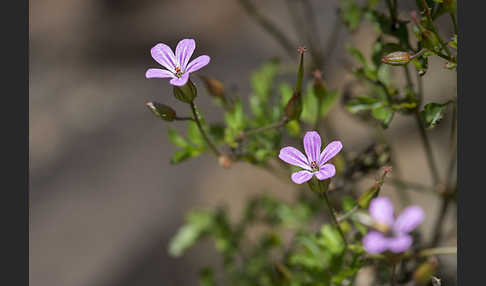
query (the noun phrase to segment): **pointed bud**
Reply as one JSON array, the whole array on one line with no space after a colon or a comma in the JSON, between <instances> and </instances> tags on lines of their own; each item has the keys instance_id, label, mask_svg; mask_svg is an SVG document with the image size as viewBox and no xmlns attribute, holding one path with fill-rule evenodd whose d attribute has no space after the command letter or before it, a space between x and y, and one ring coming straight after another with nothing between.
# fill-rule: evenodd
<instances>
[{"instance_id":1,"label":"pointed bud","mask_svg":"<svg viewBox=\"0 0 486 286\"><path fill-rule=\"evenodd\" d=\"M358 198L358 205L362 208L363 208L367 209L369 206L372 199L376 198L379 194L382 185L383 185L386 175L390 172L392 168L388 166L384 168L384 172L374 185L364 193Z\"/></svg>"},{"instance_id":2,"label":"pointed bud","mask_svg":"<svg viewBox=\"0 0 486 286\"><path fill-rule=\"evenodd\" d=\"M386 64L393 65L405 65L409 63L411 59L410 53L401 51L396 51L398 52L393 52L382 57L381 61Z\"/></svg>"},{"instance_id":3,"label":"pointed bud","mask_svg":"<svg viewBox=\"0 0 486 286\"><path fill-rule=\"evenodd\" d=\"M176 117L176 112L170 107L166 105L155 102L147 102L146 105L153 114L162 119L168 121L173 121Z\"/></svg>"},{"instance_id":4,"label":"pointed bud","mask_svg":"<svg viewBox=\"0 0 486 286\"><path fill-rule=\"evenodd\" d=\"M436 273L438 265L438 260L434 257L432 257L432 258L425 262L420 265L419 266L414 273L413 278L418 284L423 285L427 285L430 281L435 273Z\"/></svg>"},{"instance_id":5,"label":"pointed bud","mask_svg":"<svg viewBox=\"0 0 486 286\"><path fill-rule=\"evenodd\" d=\"M222 82L213 78L208 77L204 76L200 76L204 83L211 96L213 96L217 98L223 98L224 96L224 86Z\"/></svg>"},{"instance_id":6,"label":"pointed bud","mask_svg":"<svg viewBox=\"0 0 486 286\"><path fill-rule=\"evenodd\" d=\"M304 70L304 54L306 50L306 48L305 47L301 47L297 50L300 54L300 60L298 72L297 81L295 90L300 94L302 93L302 86Z\"/></svg>"},{"instance_id":7,"label":"pointed bud","mask_svg":"<svg viewBox=\"0 0 486 286\"><path fill-rule=\"evenodd\" d=\"M197 95L197 90L196 88L190 79L189 79L185 85L183 86L173 86L173 92L175 97L179 100L183 102L188 103L192 102Z\"/></svg>"},{"instance_id":8,"label":"pointed bud","mask_svg":"<svg viewBox=\"0 0 486 286\"><path fill-rule=\"evenodd\" d=\"M302 102L302 97L300 93L296 91L295 91L293 95L288 102L285 108L285 113L286 117L290 120L297 120L299 119L302 112L303 107Z\"/></svg>"}]
</instances>

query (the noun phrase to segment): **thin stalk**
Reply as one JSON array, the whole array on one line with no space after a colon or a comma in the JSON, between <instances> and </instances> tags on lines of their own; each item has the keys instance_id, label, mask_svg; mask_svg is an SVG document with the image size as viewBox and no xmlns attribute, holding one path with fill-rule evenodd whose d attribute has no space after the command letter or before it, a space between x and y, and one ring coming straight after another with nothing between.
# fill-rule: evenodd
<instances>
[{"instance_id":1,"label":"thin stalk","mask_svg":"<svg viewBox=\"0 0 486 286\"><path fill-rule=\"evenodd\" d=\"M423 5L425 9L425 13L429 22L430 22L430 26L432 30L432 31L437 37L441 45L443 50L445 50L450 59L451 57L451 53L448 48L447 46L442 39L435 26L432 17L430 10L425 0L421 0L422 4Z\"/></svg>"},{"instance_id":2,"label":"thin stalk","mask_svg":"<svg viewBox=\"0 0 486 286\"><path fill-rule=\"evenodd\" d=\"M289 119L285 117L283 119L278 122L261 127L250 130L243 132L238 136L237 140L241 140L251 135L252 135L270 130L275 129L277 129L283 126L290 121L289 120Z\"/></svg>"},{"instance_id":3,"label":"thin stalk","mask_svg":"<svg viewBox=\"0 0 486 286\"><path fill-rule=\"evenodd\" d=\"M437 248L428 248L412 252L413 251L408 251L404 252L401 256L402 259L406 259L416 257L424 257L440 255L450 255L457 254L457 247L439 247ZM367 256L368 258L375 259L385 259L388 257L382 254L372 254Z\"/></svg>"},{"instance_id":4,"label":"thin stalk","mask_svg":"<svg viewBox=\"0 0 486 286\"><path fill-rule=\"evenodd\" d=\"M343 231L342 230L335 213L330 203L326 192L322 192L321 191L320 196L325 202L328 208L329 212L330 215L333 222L336 226L341 237L345 245L345 249L349 248L348 247L348 244Z\"/></svg>"},{"instance_id":5,"label":"thin stalk","mask_svg":"<svg viewBox=\"0 0 486 286\"><path fill-rule=\"evenodd\" d=\"M291 58L295 57L295 49L296 45L294 45L290 39L288 39L284 33L278 29L276 25L267 18L266 18L264 14L260 12L254 4L249 0L239 0L239 2L243 8L244 8L248 15L252 17L257 23L261 25L263 29L264 29L277 40Z\"/></svg>"},{"instance_id":6,"label":"thin stalk","mask_svg":"<svg viewBox=\"0 0 486 286\"><path fill-rule=\"evenodd\" d=\"M457 36L458 32L457 23L456 18L454 13L450 13L451 21L452 19L454 30L454 32Z\"/></svg>"},{"instance_id":7,"label":"thin stalk","mask_svg":"<svg viewBox=\"0 0 486 286\"><path fill-rule=\"evenodd\" d=\"M418 110L416 110L415 115L415 117L419 131L422 142L424 146L427 160L430 169L432 174L434 185L435 186L439 185L440 179L438 169L436 165L432 151L431 145L424 126L422 123Z\"/></svg>"},{"instance_id":8,"label":"thin stalk","mask_svg":"<svg viewBox=\"0 0 486 286\"><path fill-rule=\"evenodd\" d=\"M395 286L396 284L396 263L393 263L391 267L391 286Z\"/></svg>"},{"instance_id":9,"label":"thin stalk","mask_svg":"<svg viewBox=\"0 0 486 286\"><path fill-rule=\"evenodd\" d=\"M179 121L195 121L194 118L190 117L177 117L177 115L174 119L174 120Z\"/></svg>"},{"instance_id":10,"label":"thin stalk","mask_svg":"<svg viewBox=\"0 0 486 286\"><path fill-rule=\"evenodd\" d=\"M201 134L208 145L214 154L218 157L222 156L221 155L221 154L216 147L213 142L212 142L202 126L197 110L197 108L193 100L192 102L191 100L190 104L194 119Z\"/></svg>"}]
</instances>

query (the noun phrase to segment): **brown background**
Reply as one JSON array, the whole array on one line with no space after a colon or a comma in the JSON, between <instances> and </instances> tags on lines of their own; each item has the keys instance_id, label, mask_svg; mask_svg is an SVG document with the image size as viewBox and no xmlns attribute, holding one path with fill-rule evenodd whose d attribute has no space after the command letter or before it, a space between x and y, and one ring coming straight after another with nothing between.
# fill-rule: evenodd
<instances>
[{"instance_id":1,"label":"brown background","mask_svg":"<svg viewBox=\"0 0 486 286\"><path fill-rule=\"evenodd\" d=\"M30 2L30 163L31 175L30 282L32 286L165 285L195 285L198 266L217 262L213 251L199 246L180 259L169 258L166 249L168 241L182 223L184 213L193 207L226 203L238 214L242 199L254 193L269 190L278 196L291 197L295 190L265 173L242 164L225 171L217 165L215 159L207 155L176 166L171 166L168 160L175 149L167 141L167 124L153 117L144 106L145 100L155 100L172 105L182 113L189 111L172 97L166 80L146 80L144 74L147 67L157 67L149 53L150 47L161 41L174 47L181 38L194 37L197 43L195 55L208 54L212 59L210 64L198 73L216 77L246 96L249 90L248 77L262 62L278 55L288 64L296 64L295 59L289 59L279 45L248 17L235 0L174 1L150 0L39 0ZM431 183L422 147L412 118L398 116L385 133L396 146L398 162L405 179L422 183ZM343 45L351 42L368 52L375 37L370 25L364 23L361 32L352 37L342 28L334 56L327 61L325 78L331 88L342 88L351 78L345 69L349 60ZM331 118L346 149L357 152L372 141L373 130L352 118L339 106L332 111ZM450 99L456 92L456 73L442 69L443 61L434 59L426 76L425 101ZM336 16L337 1L312 1L317 12L321 40L325 44ZM441 126L430 133L441 173L445 174L450 117L446 117ZM281 28L294 35L287 8L282 1L272 0L258 3ZM427 217L421 228L427 237L431 231L438 206L436 198L426 194L411 193L413 201L426 209ZM197 100L210 120L222 120L221 113L202 92ZM453 232L442 245L455 245L455 217L451 216L447 226ZM455 256L448 256L444 261L451 273L455 273ZM451 35L451 28L446 20L440 30L446 35ZM383 192L396 200L396 195L392 187L386 186ZM415 2L403 3L406 17ZM367 271L363 269L359 284L366 285Z\"/></svg>"}]
</instances>

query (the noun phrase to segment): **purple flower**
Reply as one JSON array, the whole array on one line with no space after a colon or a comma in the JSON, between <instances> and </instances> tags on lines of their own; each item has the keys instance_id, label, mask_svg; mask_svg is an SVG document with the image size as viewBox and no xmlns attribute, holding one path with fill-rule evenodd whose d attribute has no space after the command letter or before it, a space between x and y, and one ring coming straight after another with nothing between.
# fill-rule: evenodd
<instances>
[{"instance_id":1,"label":"purple flower","mask_svg":"<svg viewBox=\"0 0 486 286\"><path fill-rule=\"evenodd\" d=\"M189 74L198 70L207 65L210 61L210 57L206 55L203 55L196 58L189 63L189 61L195 49L195 41L192 39L183 39L178 43L175 51L175 55L170 47L160 42L151 49L152 58L167 69L167 70L151 68L146 71L145 78L171 78L170 83L171 85L182 86L186 84L189 78Z\"/></svg>"},{"instance_id":2,"label":"purple flower","mask_svg":"<svg viewBox=\"0 0 486 286\"><path fill-rule=\"evenodd\" d=\"M324 180L333 177L336 171L334 165L326 163L338 153L342 149L342 145L340 141L333 141L326 146L321 153L321 138L317 132L313 131L308 131L304 137L304 147L307 157L294 147L285 147L280 150L279 158L285 162L304 169L300 171L293 173L291 177L292 181L297 184L301 184L311 179L315 175L320 180Z\"/></svg>"},{"instance_id":3,"label":"purple flower","mask_svg":"<svg viewBox=\"0 0 486 286\"><path fill-rule=\"evenodd\" d=\"M377 226L380 231L370 231L363 239L363 245L366 251L371 254L380 253L387 250L396 253L402 252L410 248L412 241L412 237L408 234L414 229L423 221L424 213L419 206L413 206L407 207L395 220L394 213L394 209L393 205L389 199L385 197L379 197L372 200L370 204L369 211Z\"/></svg>"}]
</instances>

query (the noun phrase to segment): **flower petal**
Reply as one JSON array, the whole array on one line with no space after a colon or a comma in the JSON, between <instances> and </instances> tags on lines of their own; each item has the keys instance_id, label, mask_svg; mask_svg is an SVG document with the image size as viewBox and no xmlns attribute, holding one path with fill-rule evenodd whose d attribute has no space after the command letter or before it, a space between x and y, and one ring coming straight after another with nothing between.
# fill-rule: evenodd
<instances>
[{"instance_id":1,"label":"flower petal","mask_svg":"<svg viewBox=\"0 0 486 286\"><path fill-rule=\"evenodd\" d=\"M339 153L342 148L342 143L339 141L332 141L332 142L328 144L320 154L320 158L319 161L320 165L323 165L324 164L332 158Z\"/></svg>"},{"instance_id":2,"label":"flower petal","mask_svg":"<svg viewBox=\"0 0 486 286\"><path fill-rule=\"evenodd\" d=\"M314 162L319 163L319 159L321 146L321 138L319 134L315 131L310 131L305 133L304 140L304 146L305 152L309 161L309 163Z\"/></svg>"},{"instance_id":3,"label":"flower petal","mask_svg":"<svg viewBox=\"0 0 486 286\"><path fill-rule=\"evenodd\" d=\"M201 55L203 56L200 56L191 61L187 66L184 72L187 73L195 72L196 71L207 65L210 61L210 57L206 55Z\"/></svg>"},{"instance_id":4,"label":"flower petal","mask_svg":"<svg viewBox=\"0 0 486 286\"><path fill-rule=\"evenodd\" d=\"M410 248L412 244L412 237L408 235L402 235L397 237L389 238L388 241L388 249L394 253L398 253L403 252Z\"/></svg>"},{"instance_id":5,"label":"flower petal","mask_svg":"<svg viewBox=\"0 0 486 286\"><path fill-rule=\"evenodd\" d=\"M307 158L300 151L293 147L287 146L289 147L285 147L280 150L279 158L285 162L302 168L310 171L312 170L308 164L307 162Z\"/></svg>"},{"instance_id":6,"label":"flower petal","mask_svg":"<svg viewBox=\"0 0 486 286\"><path fill-rule=\"evenodd\" d=\"M175 55L179 65L182 71L186 71L185 70L190 58L192 55L195 49L195 41L192 39L183 39L177 44Z\"/></svg>"},{"instance_id":7,"label":"flower petal","mask_svg":"<svg viewBox=\"0 0 486 286\"><path fill-rule=\"evenodd\" d=\"M173 78L176 76L170 72L171 71L160 69L151 68L147 70L145 76L147 78Z\"/></svg>"},{"instance_id":8,"label":"flower petal","mask_svg":"<svg viewBox=\"0 0 486 286\"><path fill-rule=\"evenodd\" d=\"M382 233L375 231L370 231L363 239L363 245L367 253L373 254L380 253L384 251L388 248L388 240Z\"/></svg>"},{"instance_id":9,"label":"flower petal","mask_svg":"<svg viewBox=\"0 0 486 286\"><path fill-rule=\"evenodd\" d=\"M311 179L313 175L314 174L306 170L302 170L292 174L291 177L292 181L297 184L301 184Z\"/></svg>"},{"instance_id":10,"label":"flower petal","mask_svg":"<svg viewBox=\"0 0 486 286\"><path fill-rule=\"evenodd\" d=\"M405 209L397 218L394 224L393 229L397 234L403 234L408 233L415 229L424 219L424 213L422 209L418 206L410 206Z\"/></svg>"},{"instance_id":11,"label":"flower petal","mask_svg":"<svg viewBox=\"0 0 486 286\"><path fill-rule=\"evenodd\" d=\"M369 209L370 214L375 221L381 224L384 224L392 228L394 221L394 208L392 202L388 198L384 197L379 197L372 200L370 204Z\"/></svg>"},{"instance_id":12,"label":"flower petal","mask_svg":"<svg viewBox=\"0 0 486 286\"><path fill-rule=\"evenodd\" d=\"M333 177L335 174L336 173L335 166L331 164L325 164L325 165L321 167L319 171L315 173L316 177L320 180L324 180Z\"/></svg>"},{"instance_id":13,"label":"flower petal","mask_svg":"<svg viewBox=\"0 0 486 286\"><path fill-rule=\"evenodd\" d=\"M175 73L175 69L177 62L174 54L170 47L162 43L158 43L158 44L154 46L151 50L151 54L154 59L155 60L160 64L170 71L174 73Z\"/></svg>"},{"instance_id":14,"label":"flower petal","mask_svg":"<svg viewBox=\"0 0 486 286\"><path fill-rule=\"evenodd\" d=\"M170 84L173 85L178 86L182 86L186 84L189 78L189 73L184 73L181 78L178 78L176 77L171 80L170 79Z\"/></svg>"}]
</instances>

